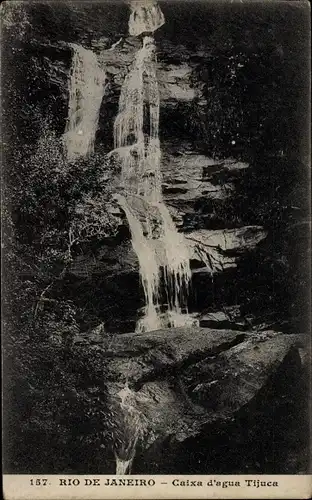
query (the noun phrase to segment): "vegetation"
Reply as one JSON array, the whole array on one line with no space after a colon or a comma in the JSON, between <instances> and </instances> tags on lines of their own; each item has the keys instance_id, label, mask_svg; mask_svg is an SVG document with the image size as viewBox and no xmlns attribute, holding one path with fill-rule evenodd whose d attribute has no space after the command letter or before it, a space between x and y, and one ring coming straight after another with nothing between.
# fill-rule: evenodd
<instances>
[{"instance_id":1,"label":"vegetation","mask_svg":"<svg viewBox=\"0 0 312 500\"><path fill-rule=\"evenodd\" d=\"M51 109L31 98L36 88L38 75L30 62L27 34L20 38L18 28L23 21L26 31L29 24L18 10L12 22L4 30L4 44L8 50L3 79L4 96L3 117L5 125L2 222L3 227L3 328L5 332L4 353L5 434L6 440L5 468L9 472L55 472L61 470L76 470L83 466L83 456L94 448L102 452L99 442L104 443L109 421L113 430L114 426L105 396L105 370L96 349L76 349L71 340L79 332L84 312L61 290L74 258L84 245L91 245L117 232L117 221L109 211L112 201L113 183L117 167L113 162L96 153L86 160L68 164L60 137L51 127ZM18 54L21 65L13 64ZM98 418L102 411L106 416L102 419ZM97 458L103 464L103 456Z\"/></svg>"},{"instance_id":2,"label":"vegetation","mask_svg":"<svg viewBox=\"0 0 312 500\"><path fill-rule=\"evenodd\" d=\"M117 223L105 207L110 203L112 185L107 179L115 173L115 166L94 155L87 163L79 162L68 165L63 154L61 141L54 135L46 130L36 147L17 151L14 164L10 164L13 182L6 185L6 205L4 237L4 263L5 277L4 328L6 332L5 350L9 419L6 423L9 443L13 447L8 457L18 470L27 463L28 470L36 471L40 464L48 464L53 469L53 462L68 468L75 455L69 456L79 444L82 434L91 435L84 442L84 446L94 446L94 440L103 439L99 425L102 421L97 417L97 426L94 425L93 407L100 411L106 408L99 382L105 380L105 370L95 349L83 351L73 347L72 339L79 331L83 313L73 301L62 293L62 284L70 268L71 263L83 244L91 244L95 238L98 242L117 231ZM76 443L69 451L65 451L69 441ZM25 434L28 441L22 439ZM107 411L106 420L110 418Z\"/></svg>"},{"instance_id":3,"label":"vegetation","mask_svg":"<svg viewBox=\"0 0 312 500\"><path fill-rule=\"evenodd\" d=\"M106 373L99 350L95 347L77 348L72 340L82 329L91 330L103 320L77 299L70 285L70 269L75 258L89 248L99 249L104 239L120 235L119 222L112 213L114 185L118 166L98 149L86 160L67 163L61 139L67 111L62 87L48 75L48 61L55 62L59 55L57 42L82 40L90 47L94 31L104 30L101 15L91 13L87 5L82 17L78 7L59 7L43 4L20 9L11 8L3 27L3 50L5 54L2 70L4 140L3 237L3 303L5 398L6 472L32 473L59 472L113 471L112 434L118 437L117 419L107 397L105 387ZM280 316L292 320L288 329L304 327L303 317L307 318L302 299L307 288L308 243L305 239L308 207L307 169L303 155L304 139L300 123L305 104L301 98L303 76L302 65L305 43L297 32L296 44L287 40L300 23L294 13L289 27L280 13L271 14L274 21L267 30L268 21L250 15L249 27L243 14L224 23L224 17L211 18L211 26L187 12L187 21L176 4L174 15L168 2L164 9L168 21L159 35L165 54L167 42L187 44L193 53L193 85L201 90L203 98L187 106L183 103L162 116L161 131L163 135L190 139L198 150L218 158L231 157L250 162L250 168L236 179L236 197L213 208L208 200L199 200L201 213L216 211L219 219L229 227L254 224L265 226L270 236L256 253L242 258L238 274L229 276L230 286L222 281L216 285L216 302L227 302L234 287L246 313L275 314L274 321ZM131 305L139 281L136 276L134 285L122 288L113 280L105 284L107 308L112 307L111 316L115 316L116 289L119 294L119 311L125 301ZM117 19L118 4L107 15L105 36L115 41L126 28L124 16ZM100 289L104 285L94 280L85 286ZM70 56L63 53L63 68L68 69ZM85 464L85 457L91 457L92 465ZM183 48L174 57L182 57Z\"/></svg>"}]
</instances>

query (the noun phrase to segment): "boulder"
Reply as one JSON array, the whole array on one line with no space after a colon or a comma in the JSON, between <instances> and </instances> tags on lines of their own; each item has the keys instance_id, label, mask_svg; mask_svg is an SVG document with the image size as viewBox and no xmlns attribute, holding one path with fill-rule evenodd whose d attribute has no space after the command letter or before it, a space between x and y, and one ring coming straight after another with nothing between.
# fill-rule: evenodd
<instances>
[{"instance_id":1,"label":"boulder","mask_svg":"<svg viewBox=\"0 0 312 500\"><path fill-rule=\"evenodd\" d=\"M234 316L234 318L225 308L225 310L208 313L201 316L199 320L199 326L207 328L228 329L240 330L243 331L247 329L249 325L243 318Z\"/></svg>"},{"instance_id":2,"label":"boulder","mask_svg":"<svg viewBox=\"0 0 312 500\"><path fill-rule=\"evenodd\" d=\"M139 334L130 334L118 335L107 344L104 338L102 343L96 342L97 355L101 355L107 370L107 385L112 406L116 415L120 414L127 417L119 419L116 425L122 425L123 449L127 448L127 442L138 427L139 431L138 451L142 460L149 455L150 450L161 449L169 439L171 447L176 450L179 444L198 435L206 436L210 426L223 428L230 424L242 410L253 412L255 401L262 399L268 385L274 383L274 377L292 369L289 384L298 377L300 366L300 358L297 348L306 348L306 342L303 336L285 334L269 331L258 334L228 330L215 330L204 328L188 328L184 327ZM75 344L83 349L90 341L87 335L75 337ZM254 414L255 423L258 417Z\"/></svg>"},{"instance_id":3,"label":"boulder","mask_svg":"<svg viewBox=\"0 0 312 500\"><path fill-rule=\"evenodd\" d=\"M276 372L294 347L295 340L292 336L271 332L264 332L260 334L251 334L241 343L223 352L213 360L201 361L186 370L184 378L187 383L187 387L190 392L190 397L198 403L211 408L216 412L227 413L235 412L250 402L265 385L270 376ZM299 356L297 349L295 356ZM194 387L194 378L197 382Z\"/></svg>"},{"instance_id":4,"label":"boulder","mask_svg":"<svg viewBox=\"0 0 312 500\"><path fill-rule=\"evenodd\" d=\"M223 271L229 268L236 267L237 258L245 252L253 250L268 234L261 226L246 226L242 228L214 230L198 230L184 234L189 246L191 258L204 266L195 268L193 273L213 273Z\"/></svg>"}]
</instances>

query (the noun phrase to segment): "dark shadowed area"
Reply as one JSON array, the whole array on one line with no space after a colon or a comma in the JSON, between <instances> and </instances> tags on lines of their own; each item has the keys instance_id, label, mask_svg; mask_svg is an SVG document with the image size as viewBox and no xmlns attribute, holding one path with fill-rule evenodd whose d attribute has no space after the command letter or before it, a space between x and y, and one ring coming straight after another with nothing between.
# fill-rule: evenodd
<instances>
[{"instance_id":1,"label":"dark shadowed area","mask_svg":"<svg viewBox=\"0 0 312 500\"><path fill-rule=\"evenodd\" d=\"M120 91L143 38L128 35L129 6L122 2L7 2L2 18L3 168L3 285L5 449L4 464L6 473L115 473L115 454L127 461L134 424L141 428L131 473L195 474L224 473L306 474L309 466L309 368L310 280L309 47L309 5L305 2L211 2L159 1L166 22L155 32L160 110L159 133L161 152L162 196L179 233L183 234L190 256L191 284L187 306L194 325L143 333L133 333L146 305L139 265L128 220L116 200L122 168L117 156L108 154L114 147L114 122L118 112ZM74 45L92 52L105 76L93 148L90 154L67 161L63 138L69 122L70 87ZM130 420L122 413L114 395L125 386L133 409ZM140 218L144 206L134 199L133 207ZM162 306L166 308L165 282L162 275Z\"/></svg>"}]
</instances>

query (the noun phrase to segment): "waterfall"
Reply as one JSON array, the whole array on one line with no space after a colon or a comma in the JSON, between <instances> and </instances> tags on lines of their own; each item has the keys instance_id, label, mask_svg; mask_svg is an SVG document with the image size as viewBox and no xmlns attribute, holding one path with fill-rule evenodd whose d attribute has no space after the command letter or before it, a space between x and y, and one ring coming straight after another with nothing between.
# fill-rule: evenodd
<instances>
[{"instance_id":1,"label":"waterfall","mask_svg":"<svg viewBox=\"0 0 312 500\"><path fill-rule=\"evenodd\" d=\"M104 71L99 67L96 54L76 44L71 44L73 51L73 56L69 82L69 95L68 118L63 140L67 153L68 160L73 161L78 157L85 156L94 150L94 146L95 136L98 125L99 112L105 88L105 84L106 76Z\"/></svg>"},{"instance_id":2,"label":"waterfall","mask_svg":"<svg viewBox=\"0 0 312 500\"><path fill-rule=\"evenodd\" d=\"M123 475L130 474L131 470L131 466L133 459L127 460L123 460L116 456L116 475Z\"/></svg>"},{"instance_id":3,"label":"waterfall","mask_svg":"<svg viewBox=\"0 0 312 500\"><path fill-rule=\"evenodd\" d=\"M181 319L183 325L183 318L178 318L183 312L187 314L187 300L189 283L191 278L190 263L188 249L182 234L178 232L167 208L164 203L160 203L159 208L162 219L163 227L163 235L162 235L165 252L166 261L164 267L166 290L168 302L168 311L174 313L169 315L169 326L181 326Z\"/></svg>"},{"instance_id":4,"label":"waterfall","mask_svg":"<svg viewBox=\"0 0 312 500\"><path fill-rule=\"evenodd\" d=\"M163 14L156 1L152 0L145 0L144 2L141 0L132 0L130 3L131 9L131 13L129 21L129 34L133 36L138 36L143 33L152 33L164 24L165 20Z\"/></svg>"},{"instance_id":5,"label":"waterfall","mask_svg":"<svg viewBox=\"0 0 312 500\"><path fill-rule=\"evenodd\" d=\"M131 234L133 248L138 258L146 305L144 316L137 323L136 332L155 330L162 327L181 326L189 321L187 314L187 298L191 275L188 250L183 235L179 233L163 200L161 186L161 151L159 139L159 120L160 102L156 68L156 48L152 32L164 23L164 17L158 5L152 1L148 2L132 1L129 28L130 35L142 35L142 47L137 53L132 66L123 83L119 101L119 109L114 126L114 146L122 164L121 183L125 195L119 197L119 202L128 220ZM161 276L163 279L167 304L161 304ZM141 198L143 210L138 210L138 202L132 202Z\"/></svg>"},{"instance_id":6,"label":"waterfall","mask_svg":"<svg viewBox=\"0 0 312 500\"><path fill-rule=\"evenodd\" d=\"M144 236L142 224L140 222L134 215L129 207L125 198L119 196L119 203L126 215L130 228L133 248L138 258L139 262L141 279L143 286L146 303L146 307L144 319L140 321L140 326L136 327L138 331L148 331L157 329L161 327L161 324L159 319L157 310L159 303L159 297L160 275L156 257L153 246L150 245L150 240Z\"/></svg>"},{"instance_id":7,"label":"waterfall","mask_svg":"<svg viewBox=\"0 0 312 500\"><path fill-rule=\"evenodd\" d=\"M116 475L130 474L133 460L135 456L137 444L140 437L142 437L144 425L143 426L144 417L138 409L137 406L137 397L135 392L129 388L127 380L124 386L116 395L118 400L121 411L120 416L120 423L122 434L122 439L115 443Z\"/></svg>"}]
</instances>

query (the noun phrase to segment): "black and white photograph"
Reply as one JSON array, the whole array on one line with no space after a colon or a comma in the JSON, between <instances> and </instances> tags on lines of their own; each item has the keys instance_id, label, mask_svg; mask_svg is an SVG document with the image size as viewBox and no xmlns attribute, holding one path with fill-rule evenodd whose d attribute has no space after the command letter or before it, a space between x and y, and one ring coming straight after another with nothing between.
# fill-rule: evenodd
<instances>
[{"instance_id":1,"label":"black and white photograph","mask_svg":"<svg viewBox=\"0 0 312 500\"><path fill-rule=\"evenodd\" d=\"M310 4L305 1L102 0L60 1L4 1L1 10L2 171L2 310L3 334L3 459L4 475L104 475L115 477L229 475L310 475L310 249L310 62ZM177 498L188 480L174 479ZM273 484L260 484L273 496Z\"/></svg>"}]
</instances>

